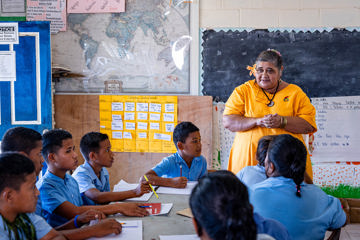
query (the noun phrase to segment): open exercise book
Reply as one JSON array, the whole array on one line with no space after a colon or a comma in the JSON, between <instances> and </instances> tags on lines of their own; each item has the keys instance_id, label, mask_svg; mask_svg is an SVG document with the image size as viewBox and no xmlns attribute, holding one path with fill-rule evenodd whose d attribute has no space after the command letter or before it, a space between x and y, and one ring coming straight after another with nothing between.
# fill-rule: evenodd
<instances>
[{"instance_id":1,"label":"open exercise book","mask_svg":"<svg viewBox=\"0 0 360 240\"><path fill-rule=\"evenodd\" d=\"M99 238L88 238L94 240L98 239L115 240L142 240L142 222L141 220L127 221L121 220L120 218L116 218L117 221L122 223L122 232L118 235L112 234ZM90 221L90 225L92 224Z\"/></svg>"},{"instance_id":2,"label":"open exercise book","mask_svg":"<svg viewBox=\"0 0 360 240\"><path fill-rule=\"evenodd\" d=\"M119 183L114 186L114 192L118 192L131 190L135 189L138 185L139 184L132 184L125 182L127 181L121 180ZM138 197L127 199L127 201L135 201L140 202L145 201L145 202L149 200L153 193L154 192L150 192L145 194L140 197Z\"/></svg>"},{"instance_id":3,"label":"open exercise book","mask_svg":"<svg viewBox=\"0 0 360 240\"><path fill-rule=\"evenodd\" d=\"M155 191L159 194L175 194L190 195L193 188L196 186L197 182L198 181L189 181L187 184L186 188L178 188L164 187L160 187Z\"/></svg>"}]
</instances>

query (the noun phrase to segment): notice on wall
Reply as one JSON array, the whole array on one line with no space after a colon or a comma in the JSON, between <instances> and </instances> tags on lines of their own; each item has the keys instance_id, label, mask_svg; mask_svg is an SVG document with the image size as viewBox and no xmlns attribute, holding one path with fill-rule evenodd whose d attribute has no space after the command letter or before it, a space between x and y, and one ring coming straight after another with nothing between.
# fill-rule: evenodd
<instances>
[{"instance_id":1,"label":"notice on wall","mask_svg":"<svg viewBox=\"0 0 360 240\"><path fill-rule=\"evenodd\" d=\"M172 133L177 123L177 96L127 96L101 95L99 98L100 124L100 132L105 133L109 136L112 146L113 152L145 152L168 153L176 152L176 148L173 142Z\"/></svg>"},{"instance_id":2,"label":"notice on wall","mask_svg":"<svg viewBox=\"0 0 360 240\"><path fill-rule=\"evenodd\" d=\"M18 23L16 22L1 22L0 25L0 44L18 44L19 42Z\"/></svg>"},{"instance_id":3,"label":"notice on wall","mask_svg":"<svg viewBox=\"0 0 360 240\"><path fill-rule=\"evenodd\" d=\"M20 14L25 13L25 1L23 0L1 0L1 12L4 13L18 13Z\"/></svg>"},{"instance_id":4,"label":"notice on wall","mask_svg":"<svg viewBox=\"0 0 360 240\"><path fill-rule=\"evenodd\" d=\"M316 98L312 98L312 103L316 109L316 121L318 130L314 135L313 146L312 155L312 162L356 162L360 162L360 127L359 123L360 119L360 96L352 96L348 97L338 97Z\"/></svg>"},{"instance_id":5,"label":"notice on wall","mask_svg":"<svg viewBox=\"0 0 360 240\"><path fill-rule=\"evenodd\" d=\"M15 81L16 79L16 65L15 52L13 51L0 51L0 81Z\"/></svg>"},{"instance_id":6,"label":"notice on wall","mask_svg":"<svg viewBox=\"0 0 360 240\"><path fill-rule=\"evenodd\" d=\"M56 33L60 31L66 31L66 0L27 0L27 17L26 15L28 21L50 21L50 33Z\"/></svg>"},{"instance_id":7,"label":"notice on wall","mask_svg":"<svg viewBox=\"0 0 360 240\"><path fill-rule=\"evenodd\" d=\"M107 1L99 0L68 0L68 5L67 9L68 13L115 13L124 12L125 10L125 0L105 0Z\"/></svg>"}]
</instances>

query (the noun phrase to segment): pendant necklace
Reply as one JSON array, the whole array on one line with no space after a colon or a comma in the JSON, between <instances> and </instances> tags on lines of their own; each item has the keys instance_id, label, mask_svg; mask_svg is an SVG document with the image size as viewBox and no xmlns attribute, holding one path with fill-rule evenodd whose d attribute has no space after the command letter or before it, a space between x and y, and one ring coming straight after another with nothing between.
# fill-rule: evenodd
<instances>
[{"instance_id":1,"label":"pendant necklace","mask_svg":"<svg viewBox=\"0 0 360 240\"><path fill-rule=\"evenodd\" d=\"M273 100L278 90L278 88L280 84L280 81L282 80L279 80L275 91L274 94L271 99L270 99L264 90L264 89L261 88L266 97L269 101L270 102L266 105L269 107L275 106L273 105L275 104Z\"/></svg>"}]
</instances>

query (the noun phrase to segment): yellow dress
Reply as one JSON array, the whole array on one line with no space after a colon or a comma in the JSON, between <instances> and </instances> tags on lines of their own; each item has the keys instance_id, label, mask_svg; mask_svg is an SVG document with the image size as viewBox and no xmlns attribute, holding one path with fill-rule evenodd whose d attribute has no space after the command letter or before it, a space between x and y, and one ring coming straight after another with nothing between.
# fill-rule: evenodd
<instances>
[{"instance_id":1,"label":"yellow dress","mask_svg":"<svg viewBox=\"0 0 360 240\"><path fill-rule=\"evenodd\" d=\"M277 92L273 100L275 105L271 107L266 106L269 102L262 90L255 82L255 80L251 80L247 82L235 88L235 89L227 101L225 106L224 115L228 115L237 114L246 117L262 117L268 114L278 114L282 116L301 117L314 127L317 130L315 119L316 110L305 93L297 85L290 84L283 89ZM237 132L231 149L228 165L228 169L235 174L243 168L249 166L257 164L256 156L256 151L258 142L261 137L268 135L290 134L305 143L302 134L294 134L280 128L273 128L255 127L245 131ZM310 158L308 153L306 167L306 171L311 178L313 176ZM274 95L268 94L270 99Z\"/></svg>"}]
</instances>

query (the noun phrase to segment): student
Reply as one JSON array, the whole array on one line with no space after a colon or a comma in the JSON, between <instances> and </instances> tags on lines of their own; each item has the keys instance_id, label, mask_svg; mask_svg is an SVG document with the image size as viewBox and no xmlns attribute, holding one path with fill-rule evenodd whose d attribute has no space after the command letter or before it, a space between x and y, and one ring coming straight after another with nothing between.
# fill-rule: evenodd
<instances>
[{"instance_id":1,"label":"student","mask_svg":"<svg viewBox=\"0 0 360 240\"><path fill-rule=\"evenodd\" d=\"M1 216L0 221L0 239L29 239L33 240L38 239L54 239L59 240L65 239L64 237L48 225L43 218L33 213L35 211L37 200L39 193L35 185L36 180L35 167L31 160L21 154L13 153L2 153L0 156L0 212Z\"/></svg>"},{"instance_id":2,"label":"student","mask_svg":"<svg viewBox=\"0 0 360 240\"><path fill-rule=\"evenodd\" d=\"M57 129L55 130L50 130L43 135L43 146L42 153L48 165L48 169L44 176L38 181L37 185L39 189L42 200L43 215L48 222L53 226L58 226L79 214L91 209L98 210L106 214L122 213L123 215L134 216L145 216L149 214L145 209L139 207L144 204L132 203L119 203L101 206L83 206L83 201L80 194L78 185L75 179L66 172L70 170L75 170L78 162L74 144L70 133L64 130Z\"/></svg>"},{"instance_id":3,"label":"student","mask_svg":"<svg viewBox=\"0 0 360 240\"><path fill-rule=\"evenodd\" d=\"M196 181L207 173L207 166L206 159L201 154L201 138L199 130L192 122L180 122L175 128L173 134L173 140L177 150L177 152L170 156L165 158L151 170L145 173L150 182L154 182L154 185L181 188L185 188L188 180L191 181Z\"/></svg>"},{"instance_id":4,"label":"student","mask_svg":"<svg viewBox=\"0 0 360 240\"><path fill-rule=\"evenodd\" d=\"M257 149L256 154L256 158L258 162L258 164L254 166L248 166L239 171L236 175L247 187L250 187L255 184L263 181L267 179L265 172L264 162L266 157L268 146L271 141L274 137L276 135L269 135L263 137L259 140Z\"/></svg>"},{"instance_id":5,"label":"student","mask_svg":"<svg viewBox=\"0 0 360 240\"><path fill-rule=\"evenodd\" d=\"M219 240L226 239L230 240L247 239L275 239L279 240L286 239L290 239L286 229L281 223L271 219L266 219L255 213L253 215L253 210L249 200L247 188L232 172L221 170L209 174L201 179L192 191L189 202L194 217L193 222L197 233L201 239Z\"/></svg>"},{"instance_id":6,"label":"student","mask_svg":"<svg viewBox=\"0 0 360 240\"><path fill-rule=\"evenodd\" d=\"M336 198L326 194L318 187L312 184L307 184L303 182L306 165L307 152L305 147L301 141L288 134L283 134L275 137L271 142L268 149L268 153L265 162L265 168L268 179L255 185L251 189L250 200L254 207L254 210L265 217L272 218L277 220L285 225L293 239L324 239L326 230L341 228L346 222L346 214L342 209L340 201Z\"/></svg>"},{"instance_id":7,"label":"student","mask_svg":"<svg viewBox=\"0 0 360 240\"><path fill-rule=\"evenodd\" d=\"M3 137L1 148L2 152L6 152L11 151L19 153L29 158L33 163L35 167L35 174L38 176L42 168L43 159L41 154L42 146L42 135L33 129L22 127L15 127L6 131ZM121 226L114 220L110 220L110 219L102 221L95 225L86 227L79 229L75 229L77 225L79 227L87 223L91 220L98 219L102 219L106 217L103 213L95 210L90 210L83 213L76 218L76 224L73 219L60 226L56 227L57 230L69 239L85 239L91 237L101 237L113 233L121 233ZM38 199L35 214L41 216L41 199L38 195Z\"/></svg>"},{"instance_id":8,"label":"student","mask_svg":"<svg viewBox=\"0 0 360 240\"><path fill-rule=\"evenodd\" d=\"M85 160L84 164L79 166L72 175L79 185L80 193L85 195L89 199L98 204L113 202L135 197L139 197L152 190L147 182L141 182L136 189L120 192L110 192L109 174L105 167L110 168L114 161L114 155L111 149L111 145L107 135L99 132L89 132L83 136L80 142L80 150Z\"/></svg>"}]
</instances>

